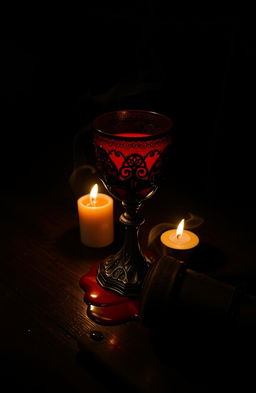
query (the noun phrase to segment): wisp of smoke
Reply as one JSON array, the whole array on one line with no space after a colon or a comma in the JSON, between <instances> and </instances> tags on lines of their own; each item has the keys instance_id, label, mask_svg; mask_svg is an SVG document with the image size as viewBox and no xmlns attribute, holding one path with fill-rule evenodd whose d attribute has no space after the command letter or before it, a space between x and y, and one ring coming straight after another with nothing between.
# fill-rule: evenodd
<instances>
[{"instance_id":1,"label":"wisp of smoke","mask_svg":"<svg viewBox=\"0 0 256 393\"><path fill-rule=\"evenodd\" d=\"M75 195L78 196L85 195L83 194L88 193L88 187L94 185L91 183L93 183L92 179L95 177L96 171L95 167L91 165L82 165L73 170L73 171L69 179L70 186Z\"/></svg>"}]
</instances>

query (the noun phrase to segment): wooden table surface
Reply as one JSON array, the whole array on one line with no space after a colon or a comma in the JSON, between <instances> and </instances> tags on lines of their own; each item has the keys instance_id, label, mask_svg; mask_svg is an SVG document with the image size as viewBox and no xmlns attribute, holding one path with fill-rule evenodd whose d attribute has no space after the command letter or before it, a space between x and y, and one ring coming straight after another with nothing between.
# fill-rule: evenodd
<instances>
[{"instance_id":1,"label":"wooden table surface","mask_svg":"<svg viewBox=\"0 0 256 393\"><path fill-rule=\"evenodd\" d=\"M0 280L1 292L1 345L3 382L7 383L8 391L42 392L63 391L82 392L91 390L98 392L121 391L128 387L133 391L157 392L174 391L212 391L215 378L205 378L199 373L192 376L174 361L171 365L161 361L154 351L150 330L137 322L105 327L92 322L86 315L86 307L83 301L83 292L78 286L79 279L97 259L102 258L117 250L122 239L122 232L117 231L114 244L102 250L95 250L87 248L80 243L76 204L76 199L67 186L63 189L57 188L46 195L4 195L1 200L2 214L1 276ZM254 265L252 233L244 233L247 243L246 251L241 245L245 241L235 229L230 236L229 226L224 224L218 227L215 213L203 211L205 222L199 231L207 233L220 250L228 250L225 263L210 272L215 276L233 283L246 282L253 291L255 282L256 270ZM182 204L175 210L168 203L168 198L164 192L160 192L145 204L144 211L147 221L141 231L142 246L146 247L146 241L150 228L160 222L164 222L171 217L175 220L188 209ZM174 337L168 335L159 315L160 344L170 343ZM105 340L97 343L90 338L90 331L102 331ZM80 337L87 351L79 351L77 341ZM116 219L121 207L116 203ZM156 206L166 206L158 210ZM229 233L226 237L220 233Z\"/></svg>"}]
</instances>

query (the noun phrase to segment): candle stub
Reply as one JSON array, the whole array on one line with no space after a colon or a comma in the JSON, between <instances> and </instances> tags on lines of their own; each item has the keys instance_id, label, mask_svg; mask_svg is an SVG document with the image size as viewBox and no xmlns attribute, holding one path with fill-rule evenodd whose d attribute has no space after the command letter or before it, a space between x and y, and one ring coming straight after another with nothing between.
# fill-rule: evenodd
<instances>
[{"instance_id":1,"label":"candle stub","mask_svg":"<svg viewBox=\"0 0 256 393\"><path fill-rule=\"evenodd\" d=\"M187 250L193 248L197 246L199 242L199 239L197 235L190 231L186 230L183 231L182 234L177 236L177 231L174 229L164 232L161 236L161 242L166 246L173 249L182 250Z\"/></svg>"},{"instance_id":2,"label":"candle stub","mask_svg":"<svg viewBox=\"0 0 256 393\"><path fill-rule=\"evenodd\" d=\"M104 247L112 243L114 239L113 214L113 199L109 196L105 194L100 193L93 197L89 194L83 196L77 200L79 218L81 242L86 246L99 248Z\"/></svg>"}]
</instances>

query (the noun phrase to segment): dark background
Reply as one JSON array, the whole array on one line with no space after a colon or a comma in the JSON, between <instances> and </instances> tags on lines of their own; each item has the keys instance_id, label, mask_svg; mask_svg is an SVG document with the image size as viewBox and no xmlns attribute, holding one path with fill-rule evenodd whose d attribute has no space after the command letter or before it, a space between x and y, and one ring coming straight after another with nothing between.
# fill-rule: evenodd
<instances>
[{"instance_id":1,"label":"dark background","mask_svg":"<svg viewBox=\"0 0 256 393\"><path fill-rule=\"evenodd\" d=\"M175 126L173 153L170 162L169 191L174 190L210 207L218 209L236 221L249 223L253 227L251 216L254 211L254 144L255 72L256 54L254 17L249 15L223 16L176 16L162 7L149 2L136 7L99 7L84 10L79 20L69 15L62 15L60 11L34 9L3 18L4 27L0 42L1 64L1 141L2 173L1 180L4 193L42 193L52 188L59 182L67 181L73 169L73 145L76 134L97 115L109 110L139 108L162 112L174 118Z\"/></svg>"},{"instance_id":2,"label":"dark background","mask_svg":"<svg viewBox=\"0 0 256 393\"><path fill-rule=\"evenodd\" d=\"M210 211L211 219L216 211L217 225L211 227L213 221L205 219L206 226L224 248L232 251L230 261L220 274L221 278L240 283L247 280L255 295L254 233L255 213L255 151L254 132L256 48L255 38L256 28L253 13L224 16L173 15L172 10L157 6L157 2L147 1L136 7L106 7L90 8L73 17L69 8L63 13L63 4L57 9L38 4L33 7L12 10L1 14L0 61L1 190L4 210L1 238L7 250L7 258L1 245L3 273L1 277L1 293L5 313L1 312L4 330L1 336L4 342L4 371L8 369L7 381L19 387L23 384L16 375L28 380L33 392L35 385L42 392L57 369L56 383L46 391L59 390L59 375L65 375L63 386L69 378L73 389L77 366L74 361L77 350L75 339L85 332L84 310L78 287L78 279L84 270L85 262L95 254L79 244L78 224L69 178L77 162L73 143L81 154L80 164L89 163L93 145L86 145L83 131L97 115L110 110L136 108L158 111L174 118L173 154L170 158L168 181L148 203L147 223L153 226L151 219L166 222L165 211L178 211L183 209L172 203L180 195L184 210L204 216L204 212ZM241 356L236 371L231 373L235 385L237 377L247 384L249 375L254 376L252 368L241 374L239 368L246 356ZM196 378L203 376L192 356L197 349L181 363L194 364ZM232 249L237 237L233 237L232 231L244 232L249 247L241 240ZM85 378L83 368L78 383L83 387L88 386L88 374ZM94 370L91 385L101 379L93 365L87 374ZM67 341L72 341L72 351L67 359ZM249 339L245 346L242 336L241 342L245 349L254 348ZM218 368L213 367L212 382L218 374ZM49 371L40 368L47 359ZM239 263L232 259L236 252ZM228 236L221 236L221 232L229 232Z\"/></svg>"}]
</instances>

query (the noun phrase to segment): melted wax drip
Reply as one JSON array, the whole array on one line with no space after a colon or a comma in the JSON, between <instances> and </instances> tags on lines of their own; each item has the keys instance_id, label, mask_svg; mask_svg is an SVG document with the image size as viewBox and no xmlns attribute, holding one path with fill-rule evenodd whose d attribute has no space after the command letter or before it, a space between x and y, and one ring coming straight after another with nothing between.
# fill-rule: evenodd
<instances>
[{"instance_id":1,"label":"melted wax drip","mask_svg":"<svg viewBox=\"0 0 256 393\"><path fill-rule=\"evenodd\" d=\"M94 264L89 272L80 278L80 287L85 291L84 298L85 303L88 305L87 311L88 317L98 323L106 325L110 325L122 323L131 320L139 319L139 315L138 310L139 306L139 302L138 298L134 299L118 295L111 291L103 289L97 282L96 278L99 262Z\"/></svg>"}]
</instances>

